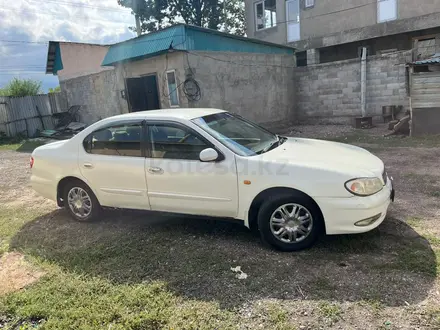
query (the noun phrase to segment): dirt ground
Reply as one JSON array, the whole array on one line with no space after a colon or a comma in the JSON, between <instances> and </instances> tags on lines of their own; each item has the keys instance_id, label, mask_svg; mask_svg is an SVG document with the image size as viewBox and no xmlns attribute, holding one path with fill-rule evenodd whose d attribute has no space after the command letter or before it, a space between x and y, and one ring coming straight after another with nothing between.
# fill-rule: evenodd
<instances>
[{"instance_id":1,"label":"dirt ground","mask_svg":"<svg viewBox=\"0 0 440 330\"><path fill-rule=\"evenodd\" d=\"M384 126L361 131L342 125L303 126L283 130L280 134L301 137L321 138L356 144L368 149L383 160L396 188L396 202L391 205L388 217L378 229L363 235L323 237L314 248L297 253L280 253L263 246L256 235L238 225L210 219L129 211L106 211L101 221L89 224L83 224L72 221L65 212L32 191L29 184L29 154L12 151L0 151L0 203L6 207L36 211L21 226L10 242L9 250L20 251L56 264L67 270L110 279L116 283L142 283L153 280L164 281L173 292L185 298L217 302L222 308L233 311L238 317L238 327L245 329L440 329L440 282L439 278L440 240L440 138L423 140L395 137L386 139L381 136L387 132ZM238 266L249 276L245 279L237 279L230 268ZM1 276L11 276L10 272L0 270L0 285L5 279Z\"/></svg>"}]
</instances>

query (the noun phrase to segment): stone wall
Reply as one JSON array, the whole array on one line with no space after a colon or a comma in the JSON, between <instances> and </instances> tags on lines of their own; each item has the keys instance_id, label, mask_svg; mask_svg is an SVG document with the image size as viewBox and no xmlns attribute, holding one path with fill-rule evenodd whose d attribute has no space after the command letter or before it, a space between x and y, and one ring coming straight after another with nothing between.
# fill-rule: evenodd
<instances>
[{"instance_id":1,"label":"stone wall","mask_svg":"<svg viewBox=\"0 0 440 330\"><path fill-rule=\"evenodd\" d=\"M248 119L259 123L266 124L290 121L294 119L295 100L294 69L294 56L288 55L209 52L199 52L188 55L188 61L184 61L187 73L193 73L195 80L199 83L201 91L201 99L197 102L189 102L190 107L210 107L223 109L239 114ZM191 66L191 71L187 67L187 62Z\"/></svg>"},{"instance_id":2,"label":"stone wall","mask_svg":"<svg viewBox=\"0 0 440 330\"><path fill-rule=\"evenodd\" d=\"M317 119L323 119L327 121L347 123L350 119L361 115L361 88L360 59L347 60L305 67L299 67L295 69L296 92L296 111L300 120ZM367 88L366 103L367 115L378 118L382 113L382 105L403 105L405 110L409 108L409 101L406 86L407 80L405 64L412 59L409 51L367 57Z\"/></svg>"},{"instance_id":3,"label":"stone wall","mask_svg":"<svg viewBox=\"0 0 440 330\"><path fill-rule=\"evenodd\" d=\"M66 93L68 105L80 105L81 107L79 114L81 121L89 124L104 118L126 112L120 103L127 103L121 96L120 90L117 86L117 77L114 70L112 70L75 78L63 81L60 81L61 90Z\"/></svg>"}]
</instances>

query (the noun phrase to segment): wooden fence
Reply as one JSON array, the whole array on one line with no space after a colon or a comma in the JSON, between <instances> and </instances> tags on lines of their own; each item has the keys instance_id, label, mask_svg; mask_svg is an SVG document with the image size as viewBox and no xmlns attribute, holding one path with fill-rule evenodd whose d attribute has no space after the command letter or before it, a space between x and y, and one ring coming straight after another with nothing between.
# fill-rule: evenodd
<instances>
[{"instance_id":1,"label":"wooden fence","mask_svg":"<svg viewBox=\"0 0 440 330\"><path fill-rule=\"evenodd\" d=\"M418 73L412 73L411 78L411 104L413 108L425 108L440 107L440 72L422 72Z\"/></svg>"},{"instance_id":2,"label":"wooden fence","mask_svg":"<svg viewBox=\"0 0 440 330\"><path fill-rule=\"evenodd\" d=\"M34 137L38 135L38 132L46 129L53 129L55 123L52 116L55 113L66 111L68 109L66 97L64 93L51 93L41 95L21 97L0 97L0 131L11 137L22 135L28 137Z\"/></svg>"}]
</instances>

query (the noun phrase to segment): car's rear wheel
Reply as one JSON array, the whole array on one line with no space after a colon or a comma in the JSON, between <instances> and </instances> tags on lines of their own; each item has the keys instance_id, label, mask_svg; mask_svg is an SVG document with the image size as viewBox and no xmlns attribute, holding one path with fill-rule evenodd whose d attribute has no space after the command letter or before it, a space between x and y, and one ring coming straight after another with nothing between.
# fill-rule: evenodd
<instances>
[{"instance_id":1,"label":"car's rear wheel","mask_svg":"<svg viewBox=\"0 0 440 330\"><path fill-rule=\"evenodd\" d=\"M323 227L323 220L322 215L319 209L312 199L304 195L294 193L290 195L275 196L270 198L261 206L258 216L258 226L262 240L266 243L282 251L295 251L307 248L313 244L317 239Z\"/></svg>"},{"instance_id":2,"label":"car's rear wheel","mask_svg":"<svg viewBox=\"0 0 440 330\"><path fill-rule=\"evenodd\" d=\"M81 222L90 222L96 220L99 215L101 211L101 207L96 197L89 187L83 182L79 180L73 180L66 183L64 190L63 199L65 207L68 211L72 217L74 219Z\"/></svg>"}]
</instances>

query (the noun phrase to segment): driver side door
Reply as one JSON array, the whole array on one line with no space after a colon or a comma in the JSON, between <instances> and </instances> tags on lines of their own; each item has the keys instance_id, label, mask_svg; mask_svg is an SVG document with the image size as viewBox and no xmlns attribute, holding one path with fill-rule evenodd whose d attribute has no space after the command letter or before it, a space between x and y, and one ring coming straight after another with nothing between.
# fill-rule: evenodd
<instances>
[{"instance_id":1,"label":"driver side door","mask_svg":"<svg viewBox=\"0 0 440 330\"><path fill-rule=\"evenodd\" d=\"M147 123L148 146L145 161L145 169L151 210L202 215L228 217L236 217L238 208L237 172L234 153L222 154L216 149L220 156L218 160L210 162L200 162L199 153L206 148L216 148L210 142L188 126L175 122L158 121Z\"/></svg>"}]
</instances>

